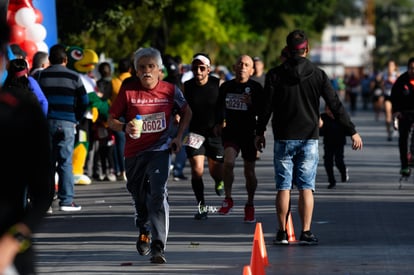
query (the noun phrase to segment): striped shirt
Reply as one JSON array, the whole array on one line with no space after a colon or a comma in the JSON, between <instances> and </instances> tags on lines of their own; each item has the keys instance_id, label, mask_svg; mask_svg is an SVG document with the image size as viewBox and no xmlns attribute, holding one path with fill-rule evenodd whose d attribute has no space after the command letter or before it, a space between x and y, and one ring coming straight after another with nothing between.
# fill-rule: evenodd
<instances>
[{"instance_id":1,"label":"striped shirt","mask_svg":"<svg viewBox=\"0 0 414 275\"><path fill-rule=\"evenodd\" d=\"M48 101L49 106L47 118L52 119L70 121L75 123L80 120L88 107L89 101L86 90L85 89L80 78L79 74L59 64L55 64L41 71L35 77L38 81Z\"/></svg>"}]
</instances>

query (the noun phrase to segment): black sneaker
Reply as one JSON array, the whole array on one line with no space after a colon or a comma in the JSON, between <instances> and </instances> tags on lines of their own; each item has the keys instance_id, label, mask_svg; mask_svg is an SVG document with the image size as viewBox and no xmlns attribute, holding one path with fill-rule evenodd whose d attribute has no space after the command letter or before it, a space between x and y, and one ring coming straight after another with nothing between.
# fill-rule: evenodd
<instances>
[{"instance_id":1,"label":"black sneaker","mask_svg":"<svg viewBox=\"0 0 414 275\"><path fill-rule=\"evenodd\" d=\"M160 264L166 263L166 259L164 253L164 246L162 242L158 240L155 240L151 245L151 260L150 258L151 263L155 263Z\"/></svg>"},{"instance_id":2,"label":"black sneaker","mask_svg":"<svg viewBox=\"0 0 414 275\"><path fill-rule=\"evenodd\" d=\"M151 249L150 244L151 246L151 236L149 232L145 232L140 234L136 244L136 247L139 254L143 256L147 255L150 253Z\"/></svg>"},{"instance_id":3,"label":"black sneaker","mask_svg":"<svg viewBox=\"0 0 414 275\"><path fill-rule=\"evenodd\" d=\"M299 244L302 245L317 245L318 243L318 239L313 235L311 231L305 231L301 233Z\"/></svg>"},{"instance_id":4,"label":"black sneaker","mask_svg":"<svg viewBox=\"0 0 414 275\"><path fill-rule=\"evenodd\" d=\"M208 219L208 212L206 206L202 205L199 205L197 213L194 215L194 219L199 220L204 220Z\"/></svg>"},{"instance_id":5,"label":"black sneaker","mask_svg":"<svg viewBox=\"0 0 414 275\"><path fill-rule=\"evenodd\" d=\"M329 184L327 188L330 189L335 189L336 188L336 184L337 183L333 182Z\"/></svg>"},{"instance_id":6,"label":"black sneaker","mask_svg":"<svg viewBox=\"0 0 414 275\"><path fill-rule=\"evenodd\" d=\"M287 231L279 230L278 231L276 235L276 239L274 241L273 239L273 244L278 245L287 245L289 244L288 239Z\"/></svg>"}]
</instances>

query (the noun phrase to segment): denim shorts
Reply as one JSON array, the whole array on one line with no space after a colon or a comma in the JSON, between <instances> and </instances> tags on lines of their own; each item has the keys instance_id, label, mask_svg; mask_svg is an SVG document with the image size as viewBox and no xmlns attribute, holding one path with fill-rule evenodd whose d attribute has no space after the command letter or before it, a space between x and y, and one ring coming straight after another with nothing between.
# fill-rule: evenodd
<instances>
[{"instance_id":1,"label":"denim shorts","mask_svg":"<svg viewBox=\"0 0 414 275\"><path fill-rule=\"evenodd\" d=\"M315 181L319 159L318 144L318 140L314 139L307 140L275 140L274 145L274 164L276 188L278 190L288 190L292 189L292 183L296 184L298 190L306 190L310 189L314 192L315 188Z\"/></svg>"}]
</instances>

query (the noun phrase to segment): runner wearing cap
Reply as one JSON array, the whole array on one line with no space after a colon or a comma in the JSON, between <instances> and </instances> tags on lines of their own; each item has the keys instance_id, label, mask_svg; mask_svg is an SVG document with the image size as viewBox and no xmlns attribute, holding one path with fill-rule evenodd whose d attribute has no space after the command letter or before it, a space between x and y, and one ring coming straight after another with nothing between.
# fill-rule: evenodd
<instances>
[{"instance_id":1,"label":"runner wearing cap","mask_svg":"<svg viewBox=\"0 0 414 275\"><path fill-rule=\"evenodd\" d=\"M204 171L204 167L205 157L207 157L209 171L211 176L215 182L215 190L218 196L224 194L223 171L223 147L221 138L214 130L216 120L215 111L219 90L219 79L209 75L211 70L211 62L209 56L203 53L198 53L194 55L192 62L192 70L194 77L184 83L184 95L193 112L192 119L190 123L188 136L183 140L186 147L186 151L191 167L191 182L198 206L197 212L193 218L200 220L207 219L207 209L204 194L204 185L202 176Z\"/></svg>"}]
</instances>

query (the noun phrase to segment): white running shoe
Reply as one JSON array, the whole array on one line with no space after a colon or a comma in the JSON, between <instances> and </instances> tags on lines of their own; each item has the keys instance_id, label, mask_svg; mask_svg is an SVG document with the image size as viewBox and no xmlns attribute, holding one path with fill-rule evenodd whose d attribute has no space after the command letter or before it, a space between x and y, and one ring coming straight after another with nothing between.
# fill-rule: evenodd
<instances>
[{"instance_id":1,"label":"white running shoe","mask_svg":"<svg viewBox=\"0 0 414 275\"><path fill-rule=\"evenodd\" d=\"M83 175L83 174L81 175L73 175L74 179L74 184L79 185L87 185L91 184L92 181L91 180L87 175Z\"/></svg>"}]
</instances>

